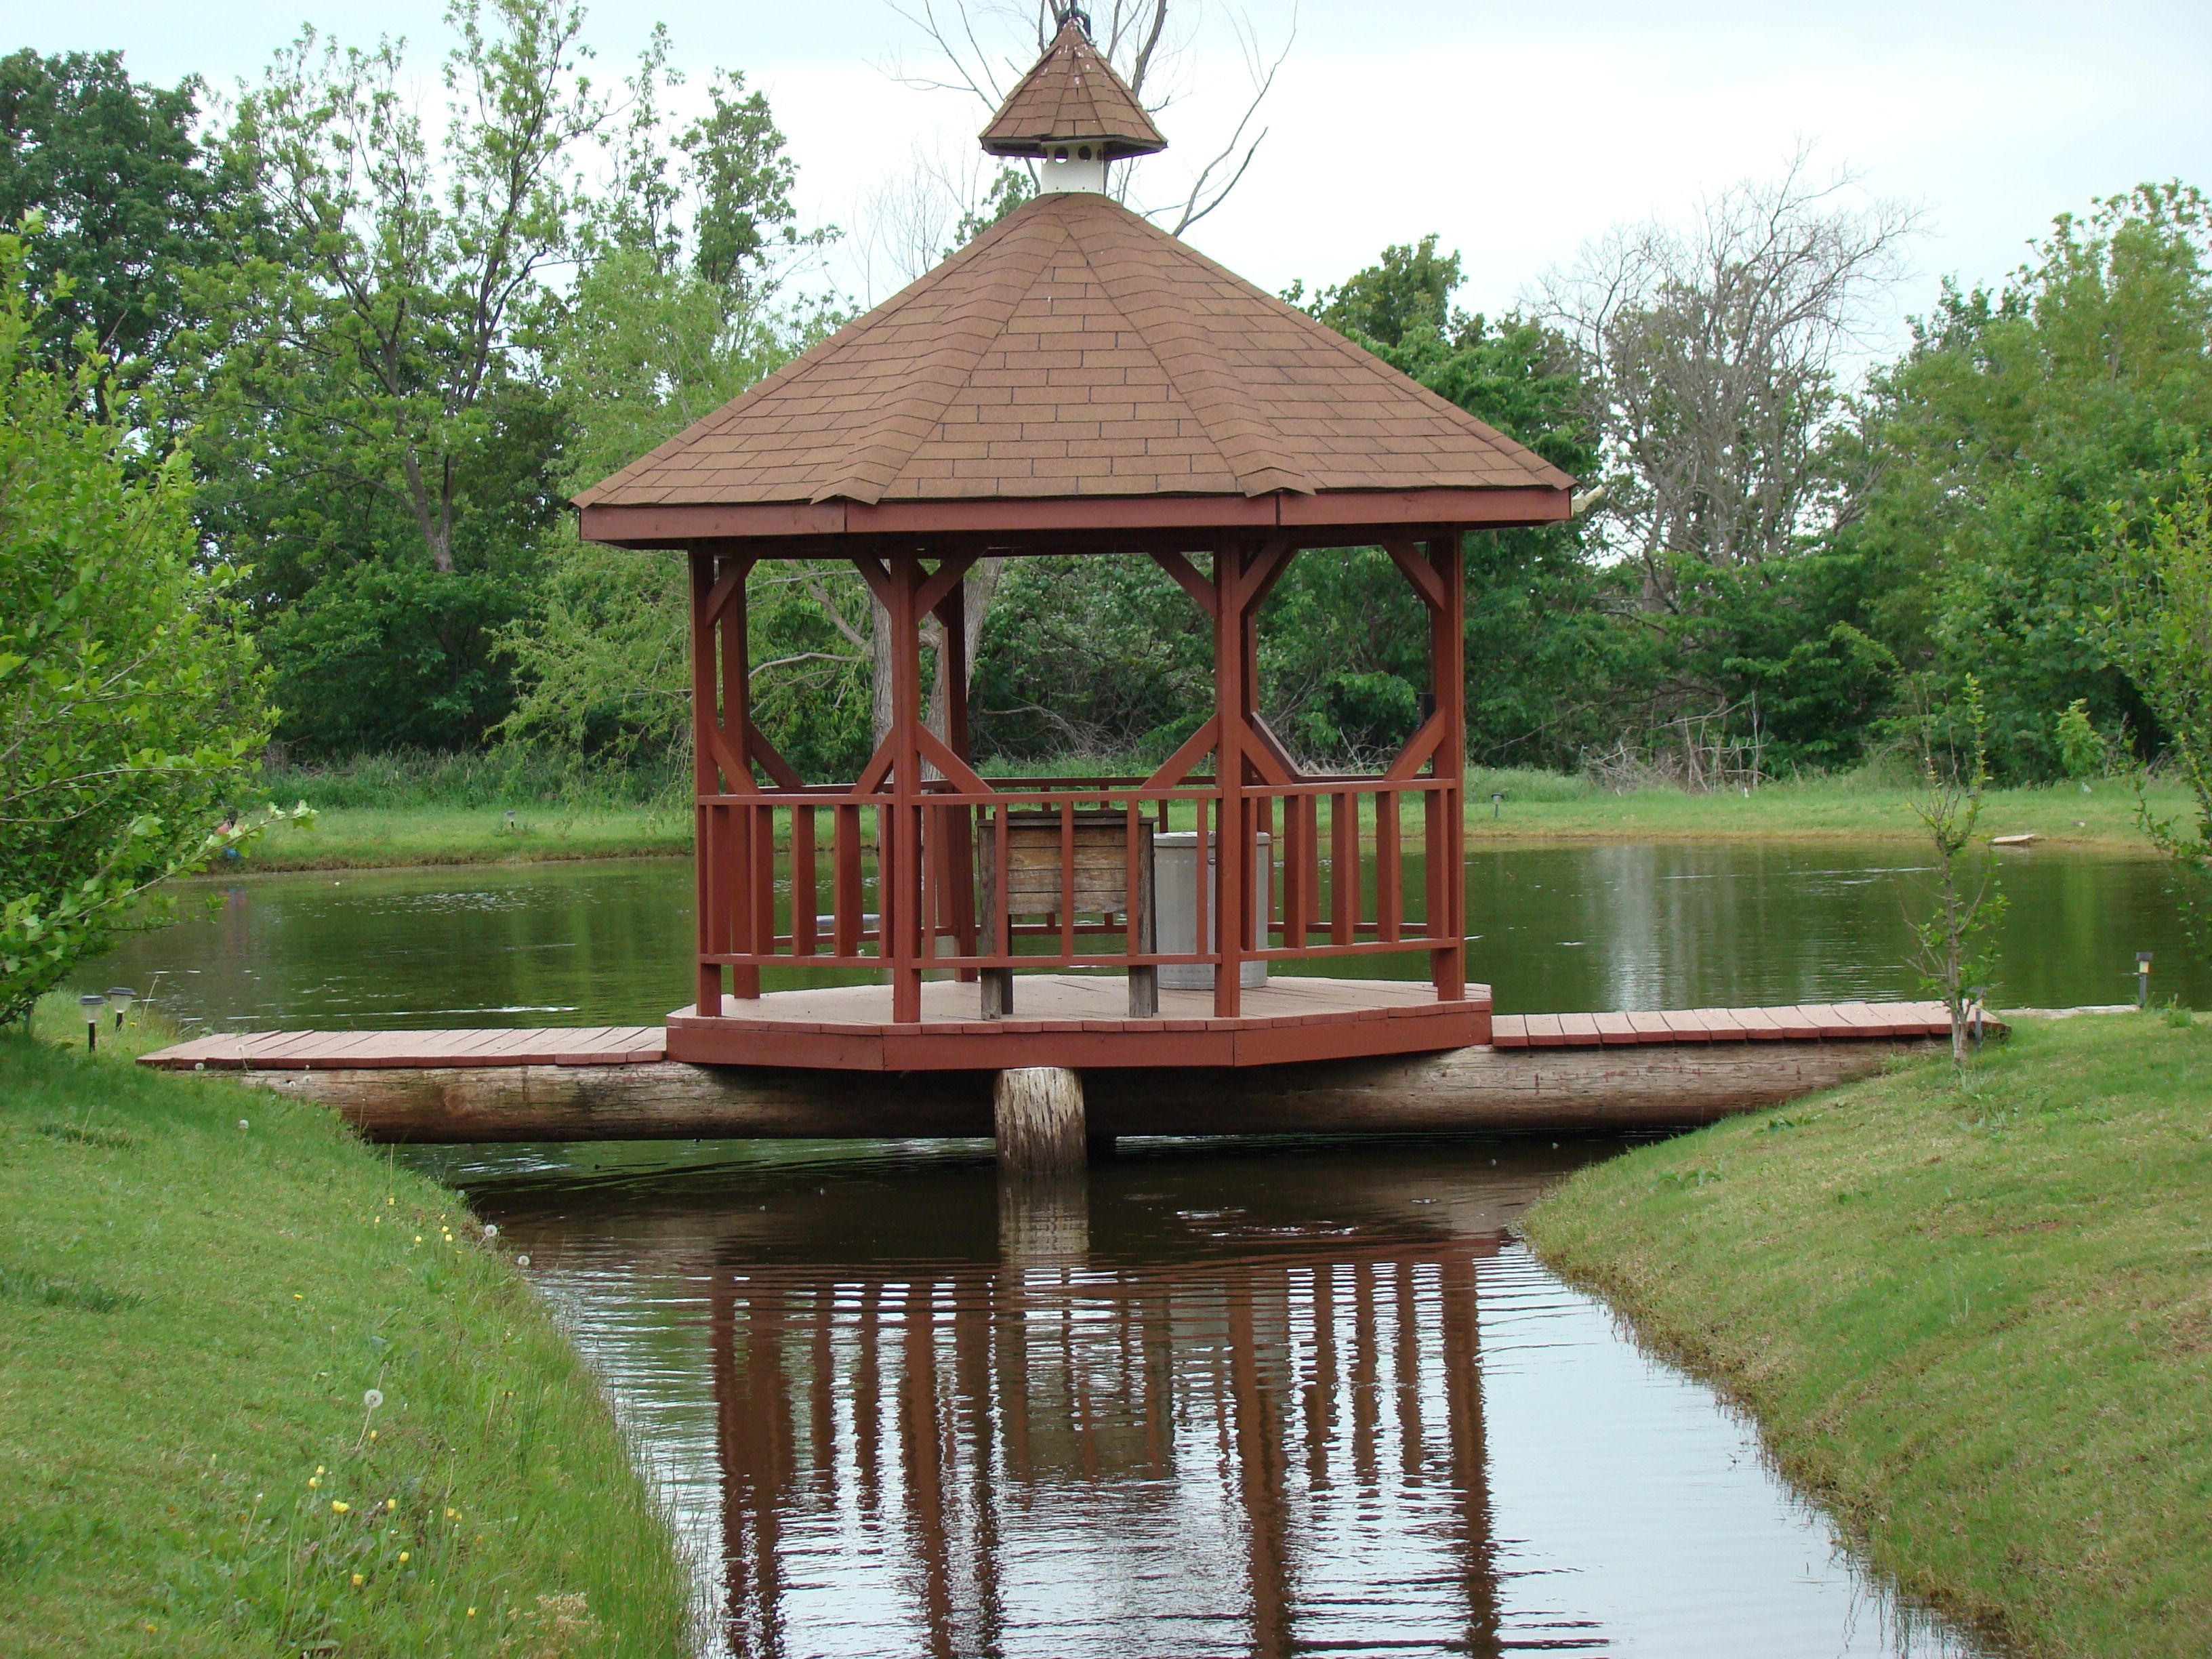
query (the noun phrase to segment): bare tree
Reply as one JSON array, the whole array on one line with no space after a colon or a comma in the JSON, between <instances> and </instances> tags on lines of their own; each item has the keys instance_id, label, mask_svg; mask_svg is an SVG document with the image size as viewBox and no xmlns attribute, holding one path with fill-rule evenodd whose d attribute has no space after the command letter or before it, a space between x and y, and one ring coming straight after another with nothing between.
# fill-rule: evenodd
<instances>
[{"instance_id":1,"label":"bare tree","mask_svg":"<svg viewBox=\"0 0 2212 1659\"><path fill-rule=\"evenodd\" d=\"M1838 374L1839 360L1869 340L1885 296L1903 274L1903 250L1917 228L1917 213L1896 201L1855 202L1852 179L1814 179L1808 151L1799 150L1778 179L1741 183L1703 204L1686 228L1656 222L1616 228L1543 281L1533 303L1582 353L1605 444L1607 500L1620 550L1642 561L1647 608L1678 609L1675 568L1682 560L1721 567L1752 564L1784 551L1820 522L1850 512L1857 483L1836 478L1823 444L1848 410Z\"/></svg>"},{"instance_id":2,"label":"bare tree","mask_svg":"<svg viewBox=\"0 0 2212 1659\"><path fill-rule=\"evenodd\" d=\"M888 4L929 41L934 62L920 69L896 65L891 72L910 87L969 94L988 112L995 110L1075 9L1071 0L888 0ZM1244 11L1225 5L1218 8L1243 61L1248 94L1227 133L1184 175L1175 193L1148 207L1132 198L1134 174L1127 163L1116 164L1109 180L1115 195L1179 236L1219 206L1240 184L1267 133L1259 117L1296 37L1295 9L1279 47L1270 47ZM1206 16L1205 0L1100 0L1097 10L1085 14L1093 40L1148 112L1156 117L1188 94L1200 34ZM1164 177L1154 161L1147 180Z\"/></svg>"}]
</instances>

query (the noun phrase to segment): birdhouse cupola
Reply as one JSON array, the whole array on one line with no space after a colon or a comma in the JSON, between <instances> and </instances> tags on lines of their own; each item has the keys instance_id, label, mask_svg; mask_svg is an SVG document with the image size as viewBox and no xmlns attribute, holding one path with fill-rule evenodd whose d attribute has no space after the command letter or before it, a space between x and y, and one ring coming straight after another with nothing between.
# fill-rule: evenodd
<instances>
[{"instance_id":1,"label":"birdhouse cupola","mask_svg":"<svg viewBox=\"0 0 2212 1659\"><path fill-rule=\"evenodd\" d=\"M1127 83L1115 73L1090 39L1086 15L1072 8L1064 13L1060 31L1035 66L1013 89L981 135L981 148L989 155L1036 161L1040 193L1077 191L1104 193L1109 161L1159 152L1167 146L1164 137Z\"/></svg>"}]
</instances>

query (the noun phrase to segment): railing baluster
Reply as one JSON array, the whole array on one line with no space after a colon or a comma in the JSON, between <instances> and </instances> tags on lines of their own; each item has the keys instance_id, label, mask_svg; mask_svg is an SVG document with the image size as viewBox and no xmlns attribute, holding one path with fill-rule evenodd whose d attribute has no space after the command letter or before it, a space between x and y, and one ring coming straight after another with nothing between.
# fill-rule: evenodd
<instances>
[{"instance_id":1,"label":"railing baluster","mask_svg":"<svg viewBox=\"0 0 2212 1659\"><path fill-rule=\"evenodd\" d=\"M1332 902L1332 942L1341 945L1354 942L1360 895L1358 794L1347 788L1332 795L1332 843L1331 863Z\"/></svg>"},{"instance_id":2,"label":"railing baluster","mask_svg":"<svg viewBox=\"0 0 2212 1659\"><path fill-rule=\"evenodd\" d=\"M1432 940L1443 939L1449 931L1449 878L1447 830L1444 810L1446 797L1440 787L1424 790L1425 903L1424 934Z\"/></svg>"},{"instance_id":3,"label":"railing baluster","mask_svg":"<svg viewBox=\"0 0 2212 1659\"><path fill-rule=\"evenodd\" d=\"M833 954L842 957L859 955L863 911L860 809L856 805L840 805L834 809L832 898Z\"/></svg>"},{"instance_id":4,"label":"railing baluster","mask_svg":"<svg viewBox=\"0 0 2212 1659\"><path fill-rule=\"evenodd\" d=\"M1063 797L1060 805L1061 853L1060 867L1060 953L1063 958L1074 955L1075 842L1073 797Z\"/></svg>"},{"instance_id":5,"label":"railing baluster","mask_svg":"<svg viewBox=\"0 0 2212 1659\"><path fill-rule=\"evenodd\" d=\"M811 956L817 949L816 922L817 897L816 883L815 808L803 804L794 804L790 809L792 828L791 882L792 934L795 956Z\"/></svg>"},{"instance_id":6,"label":"railing baluster","mask_svg":"<svg viewBox=\"0 0 2212 1659\"><path fill-rule=\"evenodd\" d=\"M1304 864L1307 896L1304 915L1305 931L1297 942L1302 947L1310 942L1310 934L1318 926L1322 915L1320 815L1322 797L1316 793L1303 797L1303 830Z\"/></svg>"},{"instance_id":7,"label":"railing baluster","mask_svg":"<svg viewBox=\"0 0 2212 1659\"><path fill-rule=\"evenodd\" d=\"M1376 793L1376 861L1377 899L1378 939L1392 942L1401 938L1403 902L1401 851L1402 794L1397 789L1386 786Z\"/></svg>"}]
</instances>

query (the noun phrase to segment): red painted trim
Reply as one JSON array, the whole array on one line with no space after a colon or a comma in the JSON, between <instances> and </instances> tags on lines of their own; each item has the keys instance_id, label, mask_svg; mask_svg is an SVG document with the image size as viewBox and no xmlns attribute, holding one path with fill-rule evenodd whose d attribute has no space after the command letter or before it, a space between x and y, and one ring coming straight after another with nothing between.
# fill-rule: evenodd
<instances>
[{"instance_id":1,"label":"red painted trim","mask_svg":"<svg viewBox=\"0 0 2212 1659\"><path fill-rule=\"evenodd\" d=\"M1523 488L1325 492L1316 495L1091 496L887 502L594 505L580 508L580 533L586 540L642 549L677 547L698 540L894 535L1167 529L1381 528L1412 526L1498 526L1561 522L1570 515L1568 489ZM761 551L765 557L818 556L795 548Z\"/></svg>"}]
</instances>

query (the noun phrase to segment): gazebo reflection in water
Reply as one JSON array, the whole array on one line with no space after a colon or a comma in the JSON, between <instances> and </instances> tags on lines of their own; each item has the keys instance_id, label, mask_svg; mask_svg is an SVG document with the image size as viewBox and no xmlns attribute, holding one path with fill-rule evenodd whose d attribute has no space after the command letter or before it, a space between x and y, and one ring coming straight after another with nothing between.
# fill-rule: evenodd
<instances>
[{"instance_id":1,"label":"gazebo reflection in water","mask_svg":"<svg viewBox=\"0 0 2212 1659\"><path fill-rule=\"evenodd\" d=\"M971 1654L1065 1639L1087 1650L1109 1625L1150 1651L1288 1653L1311 1642L1370 1642L1389 1625L1474 1652L1494 1650L1499 1620L1492 1561L1477 1316L1477 1264L1500 1250L1503 1232L1337 1244L1226 1232L1207 1254L1119 1264L1085 1253L1082 1187L1004 1187L998 1261L775 1265L732 1251L714 1270L708 1297L721 1499L721 1622L732 1652L772 1654L799 1627L817 1647L842 1626L936 1655Z\"/></svg>"}]
</instances>

